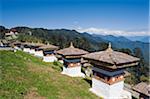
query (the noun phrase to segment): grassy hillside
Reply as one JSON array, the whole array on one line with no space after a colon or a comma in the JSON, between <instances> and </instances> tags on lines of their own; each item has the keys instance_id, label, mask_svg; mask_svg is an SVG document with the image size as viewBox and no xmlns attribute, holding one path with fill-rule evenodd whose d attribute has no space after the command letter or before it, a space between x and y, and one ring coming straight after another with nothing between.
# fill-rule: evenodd
<instances>
[{"instance_id":1,"label":"grassy hillside","mask_svg":"<svg viewBox=\"0 0 150 99\"><path fill-rule=\"evenodd\" d=\"M60 68L61 64L57 63L51 64L53 63L45 63L40 59L25 53L19 51L15 53L16 52L4 51L0 51L0 68L1 72L0 77L1 78L0 83L0 99L23 99L21 98L29 99L27 98L33 99L33 97L37 99L95 99L99 97L97 97L89 91L90 85L87 81L82 78L73 78L63 75L60 74Z\"/></svg>"}]
</instances>

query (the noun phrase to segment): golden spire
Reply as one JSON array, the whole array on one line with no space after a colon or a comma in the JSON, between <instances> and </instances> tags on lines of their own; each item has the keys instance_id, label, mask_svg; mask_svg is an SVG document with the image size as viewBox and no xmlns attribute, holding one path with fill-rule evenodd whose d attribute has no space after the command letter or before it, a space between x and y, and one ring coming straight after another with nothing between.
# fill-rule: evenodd
<instances>
[{"instance_id":1,"label":"golden spire","mask_svg":"<svg viewBox=\"0 0 150 99\"><path fill-rule=\"evenodd\" d=\"M111 43L109 42L108 48L111 48Z\"/></svg>"},{"instance_id":2,"label":"golden spire","mask_svg":"<svg viewBox=\"0 0 150 99\"><path fill-rule=\"evenodd\" d=\"M47 42L47 45L49 45L49 42Z\"/></svg>"},{"instance_id":3,"label":"golden spire","mask_svg":"<svg viewBox=\"0 0 150 99\"><path fill-rule=\"evenodd\" d=\"M107 47L106 51L111 52L113 51L111 46L111 42L109 42L108 49Z\"/></svg>"},{"instance_id":4,"label":"golden spire","mask_svg":"<svg viewBox=\"0 0 150 99\"><path fill-rule=\"evenodd\" d=\"M39 39L37 43L40 44Z\"/></svg>"},{"instance_id":5,"label":"golden spire","mask_svg":"<svg viewBox=\"0 0 150 99\"><path fill-rule=\"evenodd\" d=\"M71 41L70 46L72 48L74 48L73 43Z\"/></svg>"},{"instance_id":6,"label":"golden spire","mask_svg":"<svg viewBox=\"0 0 150 99\"><path fill-rule=\"evenodd\" d=\"M32 41L31 44L32 45L36 44Z\"/></svg>"}]
</instances>

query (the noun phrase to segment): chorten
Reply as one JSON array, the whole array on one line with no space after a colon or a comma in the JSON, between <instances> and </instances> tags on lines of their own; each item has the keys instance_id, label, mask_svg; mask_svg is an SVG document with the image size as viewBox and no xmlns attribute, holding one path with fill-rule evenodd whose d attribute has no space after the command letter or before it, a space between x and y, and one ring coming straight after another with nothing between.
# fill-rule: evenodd
<instances>
[{"instance_id":1,"label":"chorten","mask_svg":"<svg viewBox=\"0 0 150 99\"><path fill-rule=\"evenodd\" d=\"M46 62L52 62L57 61L57 59L55 55L55 51L59 48L56 46L52 45L48 43L49 44L39 47L39 49L42 49L43 55L43 61Z\"/></svg>"},{"instance_id":2,"label":"chorten","mask_svg":"<svg viewBox=\"0 0 150 99\"><path fill-rule=\"evenodd\" d=\"M89 63L93 65L92 71L93 70L92 84L92 88L90 88L90 92L91 91L98 96L99 96L105 99L122 99L123 97L127 97L127 99L131 99L131 93L123 89L124 85L124 73L125 69L129 67L138 65L139 58L134 57L124 53L115 51L111 48L111 45L110 42L108 48L104 51L96 52L84 55L83 56L84 59L89 61Z\"/></svg>"},{"instance_id":3,"label":"chorten","mask_svg":"<svg viewBox=\"0 0 150 99\"><path fill-rule=\"evenodd\" d=\"M62 74L65 74L72 77L82 77L86 76L81 72L81 66L82 68L81 63L81 56L87 54L88 52L84 50L77 48L74 47L71 41L70 46L70 47L62 49L57 51L57 54L61 55L64 62L64 64Z\"/></svg>"}]
</instances>

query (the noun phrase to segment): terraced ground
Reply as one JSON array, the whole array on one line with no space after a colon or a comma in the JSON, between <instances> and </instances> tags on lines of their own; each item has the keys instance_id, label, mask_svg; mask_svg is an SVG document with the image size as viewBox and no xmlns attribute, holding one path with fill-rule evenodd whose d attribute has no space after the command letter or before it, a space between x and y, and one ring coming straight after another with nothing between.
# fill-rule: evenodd
<instances>
[{"instance_id":1,"label":"terraced ground","mask_svg":"<svg viewBox=\"0 0 150 99\"><path fill-rule=\"evenodd\" d=\"M95 99L99 98L97 97L89 91L90 85L86 79L80 78L73 78L63 75L60 74L62 64L61 64L57 62L52 63L48 63L42 62L42 60L26 53L19 51L15 52L7 51L0 51L0 99L23 99L21 98L28 99Z\"/></svg>"}]
</instances>

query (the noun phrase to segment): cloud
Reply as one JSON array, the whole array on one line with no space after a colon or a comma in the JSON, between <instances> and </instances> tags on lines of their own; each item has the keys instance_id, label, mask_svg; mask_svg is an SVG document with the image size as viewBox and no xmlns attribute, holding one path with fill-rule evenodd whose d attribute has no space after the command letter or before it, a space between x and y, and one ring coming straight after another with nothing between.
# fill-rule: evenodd
<instances>
[{"instance_id":1,"label":"cloud","mask_svg":"<svg viewBox=\"0 0 150 99\"><path fill-rule=\"evenodd\" d=\"M99 28L89 27L91 28L82 28L80 27L76 29L78 32L87 32L91 34L97 34L104 35L108 35L123 36L148 36L149 34L150 37L150 34L147 32L149 31L143 31L145 30L141 31L130 31L116 30L105 29Z\"/></svg>"}]
</instances>

